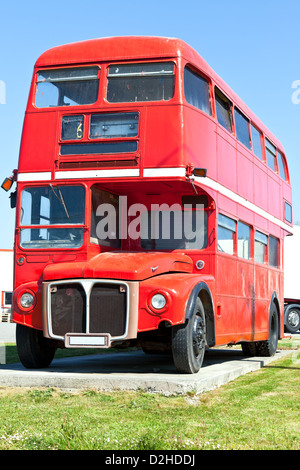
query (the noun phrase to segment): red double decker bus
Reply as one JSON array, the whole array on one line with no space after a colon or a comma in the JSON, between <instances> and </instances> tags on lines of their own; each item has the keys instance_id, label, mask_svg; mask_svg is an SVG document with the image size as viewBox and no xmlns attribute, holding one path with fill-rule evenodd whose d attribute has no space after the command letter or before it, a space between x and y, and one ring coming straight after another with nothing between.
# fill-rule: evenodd
<instances>
[{"instance_id":1,"label":"red double decker bus","mask_svg":"<svg viewBox=\"0 0 300 470\"><path fill-rule=\"evenodd\" d=\"M15 260L13 318L17 325L17 345L20 359L27 368L47 367L51 362L57 347L122 347L135 344L141 346L145 352L171 351L177 371L194 374L200 369L206 348L224 344L241 344L245 355L273 355L283 331L283 239L292 229L291 187L287 162L282 145L193 49L181 40L152 37L117 37L87 41L57 47L42 54L36 62L25 116L18 168L13 177L17 182L16 199Z\"/></svg>"}]
</instances>

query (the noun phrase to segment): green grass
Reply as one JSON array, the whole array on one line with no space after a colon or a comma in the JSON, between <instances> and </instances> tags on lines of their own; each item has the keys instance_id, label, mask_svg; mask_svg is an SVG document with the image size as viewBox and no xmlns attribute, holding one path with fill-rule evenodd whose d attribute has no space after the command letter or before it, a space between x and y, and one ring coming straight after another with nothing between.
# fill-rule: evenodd
<instances>
[{"instance_id":1,"label":"green grass","mask_svg":"<svg viewBox=\"0 0 300 470\"><path fill-rule=\"evenodd\" d=\"M142 392L100 392L93 390L70 393L51 388L38 389L0 388L0 450L9 449L51 449L58 450L63 449L166 450L223 449L275 449L298 450L300 431L300 351L296 350L300 341L284 340L282 347L295 349L291 354L280 360L272 362L261 370L240 377L216 390L198 395L191 393L185 395L167 396Z\"/></svg>"}]
</instances>

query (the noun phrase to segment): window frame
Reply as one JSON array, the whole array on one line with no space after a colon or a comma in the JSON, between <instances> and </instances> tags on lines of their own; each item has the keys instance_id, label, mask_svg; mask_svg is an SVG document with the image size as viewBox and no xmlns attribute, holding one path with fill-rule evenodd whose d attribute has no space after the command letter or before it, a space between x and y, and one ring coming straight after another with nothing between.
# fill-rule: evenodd
<instances>
[{"instance_id":1,"label":"window frame","mask_svg":"<svg viewBox=\"0 0 300 470\"><path fill-rule=\"evenodd\" d=\"M216 86L214 91L215 91L214 95L215 99L215 108L216 118L219 125L224 129L231 134L233 134L233 114L232 110L233 104L231 100ZM230 129L220 121L223 121L219 118L224 117L218 113L218 108L219 110L218 104L218 102L220 107L220 101L223 101L223 103L227 103L228 107L228 109L226 110L228 118L228 124L230 124ZM223 105L223 110L225 110L225 108Z\"/></svg>"},{"instance_id":2,"label":"window frame","mask_svg":"<svg viewBox=\"0 0 300 470\"><path fill-rule=\"evenodd\" d=\"M213 116L213 112L211 88L211 83L209 79L195 69L190 65L186 64L184 68L183 75L183 89L184 97L187 103L190 105L203 112L207 115L211 117ZM209 112L208 112L204 109L201 108L190 101L189 102L187 95L186 82L186 71L187 71L193 75L197 79L199 79L208 86L206 88L208 100Z\"/></svg>"},{"instance_id":3,"label":"window frame","mask_svg":"<svg viewBox=\"0 0 300 470\"><path fill-rule=\"evenodd\" d=\"M125 103L131 104L132 103L168 103L173 100L176 94L176 79L178 71L177 65L175 61L171 59L167 60L147 61L138 62L140 61L133 61L114 63L108 63L106 67L106 81L104 101L112 105L119 104L123 105ZM111 101L109 98L109 79L115 80L118 78L124 78L128 77L135 78L154 78L160 76L173 77L173 94L171 98L167 99L163 99L133 100ZM142 72L133 74L128 72L118 76L110 75L110 67L114 67L118 66L123 67L150 65L161 64L165 64L165 63L173 65L173 70L172 74L170 73L161 74L153 72L150 72L145 74Z\"/></svg>"},{"instance_id":4,"label":"window frame","mask_svg":"<svg viewBox=\"0 0 300 470\"><path fill-rule=\"evenodd\" d=\"M277 149L277 161L278 173L281 178L285 181L287 181L287 168L284 155L283 152L282 152ZM283 176L282 174L283 171ZM280 164L281 162L281 166Z\"/></svg>"},{"instance_id":5,"label":"window frame","mask_svg":"<svg viewBox=\"0 0 300 470\"><path fill-rule=\"evenodd\" d=\"M289 202L285 201L284 202L284 216L285 220L289 223L292 223L293 217L292 206ZM291 215L290 216L290 217L287 216Z\"/></svg>"},{"instance_id":6,"label":"window frame","mask_svg":"<svg viewBox=\"0 0 300 470\"><path fill-rule=\"evenodd\" d=\"M67 109L85 106L91 106L95 105L98 101L100 97L100 83L101 67L97 64L89 64L87 65L72 66L66 67L66 66L50 68L40 69L36 71L35 80L35 84L33 100L33 104L35 108L40 109L51 109L58 108L60 109L69 108ZM46 106L41 105L40 107L37 103L38 93L38 85L41 84L48 83L52 84L60 82L83 82L86 81L97 81L97 95L95 101L87 103L75 103L77 104L66 103L60 104L61 99L58 93L57 104L49 104ZM84 78L85 77L67 77L65 80L57 78L49 79L39 80L39 76L43 73L50 72L59 72L76 70L79 69L97 69L97 76Z\"/></svg>"},{"instance_id":7,"label":"window frame","mask_svg":"<svg viewBox=\"0 0 300 470\"><path fill-rule=\"evenodd\" d=\"M252 258L252 227L244 222L239 220L237 223L237 255L239 259L247 260L251 260ZM239 241L241 240L245 240L244 238L242 239L239 236L241 229L240 231L241 226L247 227L249 230L249 236L246 240L248 240L248 257L246 257L242 255L239 254Z\"/></svg>"},{"instance_id":8,"label":"window frame","mask_svg":"<svg viewBox=\"0 0 300 470\"><path fill-rule=\"evenodd\" d=\"M51 184L43 183L36 185L30 184L22 188L19 212L18 215L18 244L20 248L28 250L50 250L73 249L77 250L82 248L84 244L84 240L86 223L86 185L78 183L63 185L58 182ZM82 205L80 212L76 215L71 214L66 195L61 192L67 188L79 188L83 190ZM57 220L53 217L55 210L56 198L59 201L65 214L63 220ZM59 238L58 234L62 234L62 237L71 234L71 229L75 237L70 239L73 244L66 244L67 238ZM44 196L41 190L46 188L50 191L50 187L53 193L52 199L48 196L46 191ZM31 194L30 190L40 191L40 195ZM80 216L82 219L77 221L73 219ZM42 206L42 197L44 200L44 206L42 210ZM71 215L72 221L66 221ZM24 215L26 216L25 221L22 220ZM41 210L48 212L42 214ZM30 242L37 241L35 245ZM36 216L36 220L32 219ZM39 237L44 236L44 238Z\"/></svg>"},{"instance_id":9,"label":"window frame","mask_svg":"<svg viewBox=\"0 0 300 470\"><path fill-rule=\"evenodd\" d=\"M267 235L259 230L255 230L254 237L254 261L259 264L267 264L268 262L268 235ZM261 259L257 259L259 254L257 251L257 243L264 246L264 259L262 262Z\"/></svg>"},{"instance_id":10,"label":"window frame","mask_svg":"<svg viewBox=\"0 0 300 470\"><path fill-rule=\"evenodd\" d=\"M244 145L247 149L251 151L251 142L250 125L250 121L246 116L238 107L234 106L234 113L235 131L236 137L239 142ZM239 121L239 122L243 122L247 123L248 134L247 143L243 140L243 138L241 134L241 127L237 125L238 121L235 116L238 116L243 121Z\"/></svg>"},{"instance_id":11,"label":"window frame","mask_svg":"<svg viewBox=\"0 0 300 470\"><path fill-rule=\"evenodd\" d=\"M277 237L270 235L269 234L268 241L268 258L269 266L275 268L280 268L280 241ZM276 242L276 252L277 253L273 252L273 246L271 246L271 240ZM271 263L271 256L274 257L274 255L275 255L277 259L275 264Z\"/></svg>"},{"instance_id":12,"label":"window frame","mask_svg":"<svg viewBox=\"0 0 300 470\"><path fill-rule=\"evenodd\" d=\"M268 168L275 172L278 172L277 159L276 150L276 146L272 143L268 137L265 137L265 143L266 157L266 161ZM271 162L272 160L273 164L271 165L270 161ZM272 156L274 158L271 160ZM269 145L269 146L267 145L268 143ZM274 149L274 153L273 151Z\"/></svg>"},{"instance_id":13,"label":"window frame","mask_svg":"<svg viewBox=\"0 0 300 470\"><path fill-rule=\"evenodd\" d=\"M250 124L251 130L251 148L253 153L259 160L264 161L264 152L263 139L263 135L261 131L251 122ZM254 141L253 136L253 130L257 133L259 137L260 147L260 155L258 155L254 149L254 144L253 146Z\"/></svg>"},{"instance_id":14,"label":"window frame","mask_svg":"<svg viewBox=\"0 0 300 470\"><path fill-rule=\"evenodd\" d=\"M236 251L237 229L237 221L219 212L218 217L218 229L217 244L218 252L220 253L224 253L232 256L236 255ZM224 231L225 232L222 233L226 233L225 231L233 233L232 234L232 238L227 238L229 239L224 238L224 240L228 240L232 241L232 252L223 248L220 244L220 229Z\"/></svg>"}]
</instances>

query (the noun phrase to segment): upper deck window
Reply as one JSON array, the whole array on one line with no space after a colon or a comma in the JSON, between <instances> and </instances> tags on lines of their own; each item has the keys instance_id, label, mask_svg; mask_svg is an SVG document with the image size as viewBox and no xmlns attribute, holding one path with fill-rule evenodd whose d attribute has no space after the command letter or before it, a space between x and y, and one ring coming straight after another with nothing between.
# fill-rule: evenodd
<instances>
[{"instance_id":1,"label":"upper deck window","mask_svg":"<svg viewBox=\"0 0 300 470\"><path fill-rule=\"evenodd\" d=\"M256 156L262 160L263 160L262 149L262 135L260 131L258 130L251 124L252 144L253 151Z\"/></svg>"},{"instance_id":2,"label":"upper deck window","mask_svg":"<svg viewBox=\"0 0 300 470\"><path fill-rule=\"evenodd\" d=\"M276 165L276 149L272 143L267 139L265 139L266 150L267 162L268 166L274 171L275 171Z\"/></svg>"},{"instance_id":3,"label":"upper deck window","mask_svg":"<svg viewBox=\"0 0 300 470\"><path fill-rule=\"evenodd\" d=\"M226 98L216 87L215 92L216 105L217 119L218 121L227 131L232 132L232 117L231 113L232 105L231 101Z\"/></svg>"},{"instance_id":4,"label":"upper deck window","mask_svg":"<svg viewBox=\"0 0 300 470\"><path fill-rule=\"evenodd\" d=\"M236 107L235 109L235 119L236 133L237 139L249 149L251 149L250 140L249 125L249 121Z\"/></svg>"},{"instance_id":5,"label":"upper deck window","mask_svg":"<svg viewBox=\"0 0 300 470\"><path fill-rule=\"evenodd\" d=\"M280 176L285 180L286 180L286 173L284 159L283 155L277 149L278 163L278 167Z\"/></svg>"},{"instance_id":6,"label":"upper deck window","mask_svg":"<svg viewBox=\"0 0 300 470\"><path fill-rule=\"evenodd\" d=\"M91 104L96 102L98 95L98 67L88 67L66 68L38 71L36 98L35 104L39 108L62 106L71 106Z\"/></svg>"},{"instance_id":7,"label":"upper deck window","mask_svg":"<svg viewBox=\"0 0 300 470\"><path fill-rule=\"evenodd\" d=\"M211 115L211 108L209 88L209 84L207 80L201 76L192 71L190 68L186 67L184 71L184 89L185 97L188 103L203 111L209 115Z\"/></svg>"},{"instance_id":8,"label":"upper deck window","mask_svg":"<svg viewBox=\"0 0 300 470\"><path fill-rule=\"evenodd\" d=\"M121 102L134 102L170 100L174 96L175 74L175 67L173 62L164 62L162 63L150 63L109 65L107 92L107 100L112 103Z\"/></svg>"}]
</instances>

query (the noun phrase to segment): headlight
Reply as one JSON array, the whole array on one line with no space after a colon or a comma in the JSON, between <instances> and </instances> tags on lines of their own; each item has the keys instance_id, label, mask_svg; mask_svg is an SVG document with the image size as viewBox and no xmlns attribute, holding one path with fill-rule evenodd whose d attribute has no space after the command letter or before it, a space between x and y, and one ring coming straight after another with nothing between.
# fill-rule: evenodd
<instances>
[{"instance_id":1,"label":"headlight","mask_svg":"<svg viewBox=\"0 0 300 470\"><path fill-rule=\"evenodd\" d=\"M19 301L22 308L28 309L29 308L34 304L34 297L31 293L27 292L20 297L20 301Z\"/></svg>"},{"instance_id":2,"label":"headlight","mask_svg":"<svg viewBox=\"0 0 300 470\"><path fill-rule=\"evenodd\" d=\"M151 305L154 309L159 310L163 309L166 305L167 299L166 301L166 297L162 294L158 293L154 295L153 296L151 300Z\"/></svg>"}]
</instances>

